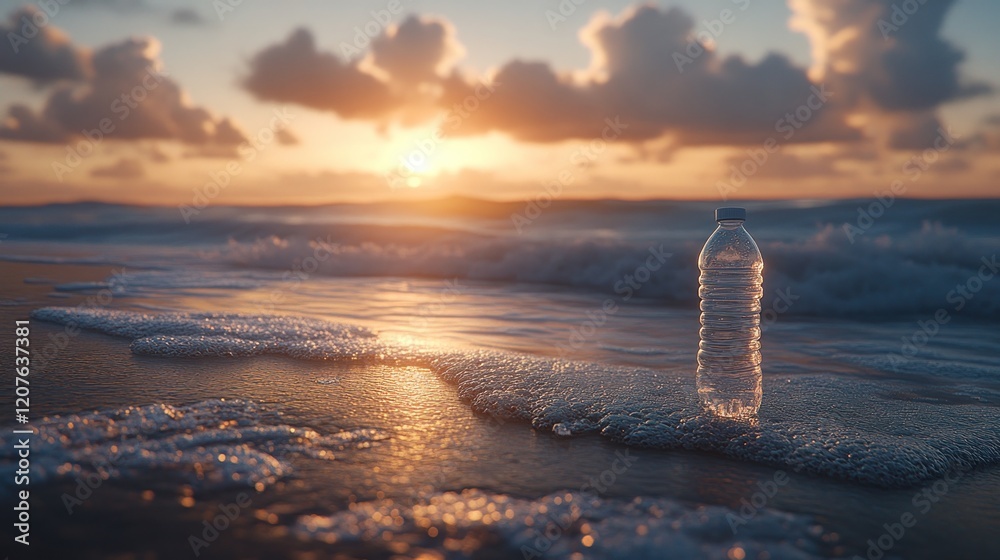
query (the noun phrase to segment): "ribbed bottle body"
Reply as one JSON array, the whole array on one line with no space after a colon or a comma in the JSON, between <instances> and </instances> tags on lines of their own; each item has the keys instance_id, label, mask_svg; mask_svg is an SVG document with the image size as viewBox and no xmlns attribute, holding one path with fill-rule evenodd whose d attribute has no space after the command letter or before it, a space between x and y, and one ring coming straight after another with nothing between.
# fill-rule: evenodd
<instances>
[{"instance_id":1,"label":"ribbed bottle body","mask_svg":"<svg viewBox=\"0 0 1000 560\"><path fill-rule=\"evenodd\" d=\"M760 405L762 392L761 383L760 321L763 261L757 245L742 225L742 221L724 221L708 240L699 258L700 275L701 323L696 382L701 403L704 409L718 416L732 418L746 418L755 416Z\"/></svg>"}]
</instances>

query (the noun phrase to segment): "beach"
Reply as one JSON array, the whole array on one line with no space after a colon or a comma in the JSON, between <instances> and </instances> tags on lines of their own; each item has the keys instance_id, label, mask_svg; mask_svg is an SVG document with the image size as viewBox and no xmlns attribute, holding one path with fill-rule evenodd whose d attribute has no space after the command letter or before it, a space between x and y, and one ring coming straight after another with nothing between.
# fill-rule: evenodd
<instances>
[{"instance_id":1,"label":"beach","mask_svg":"<svg viewBox=\"0 0 1000 560\"><path fill-rule=\"evenodd\" d=\"M8 5L0 18L0 378L0 495L8 510L3 560L61 559L380 560L977 560L1000 557L1000 128L999 3L910 0L719 0L462 2L458 0L284 3L49 0Z\"/></svg>"},{"instance_id":2,"label":"beach","mask_svg":"<svg viewBox=\"0 0 1000 560\"><path fill-rule=\"evenodd\" d=\"M894 371L887 356L920 324L903 317L875 321L778 311L764 333L764 397L757 426L705 420L697 412L693 375L697 311L659 298L574 287L470 278L358 277L335 274L337 254L305 253L327 268L290 279L283 271L208 260L202 267L172 265L176 249L149 259L157 245L101 241L101 246L50 242L5 246L3 322L30 318L32 346L44 359L32 372L32 494L34 550L85 557L171 558L194 553L219 558L315 558L334 552L348 558L611 558L702 557L789 558L866 557L873 545L888 558L985 557L993 550L1000 495L996 434L1000 393L991 359L1000 344L986 320L954 313L919 354ZM10 436L4 435L2 470L14 469ZM789 308L819 305L805 294ZM223 514L224 530L207 528Z\"/></svg>"}]
</instances>

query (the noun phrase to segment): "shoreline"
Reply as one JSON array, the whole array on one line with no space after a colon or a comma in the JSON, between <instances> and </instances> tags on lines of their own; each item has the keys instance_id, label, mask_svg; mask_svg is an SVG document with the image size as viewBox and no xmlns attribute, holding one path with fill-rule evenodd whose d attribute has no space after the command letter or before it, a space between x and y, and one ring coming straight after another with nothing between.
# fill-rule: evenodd
<instances>
[{"instance_id":1,"label":"shoreline","mask_svg":"<svg viewBox=\"0 0 1000 560\"><path fill-rule=\"evenodd\" d=\"M127 340L82 330L31 388L40 400L33 414L64 414L162 403L180 407L213 398L247 399L279 412L286 424L327 434L346 429L373 428L386 431L390 437L364 448L336 452L333 462L292 455L286 458L294 473L253 498L254 510L263 510L265 521L246 515L245 534L264 535L256 551L233 532L211 545L207 553L258 554L263 549L333 551L330 544L292 539L293 526L302 516L323 511L335 515L353 502L372 502L380 499L413 500L443 492L475 489L531 501L565 490L577 490L613 467L624 451L638 458L600 497L623 505L636 498L672 500L695 507L723 507L741 520L747 503L753 510L786 511L814 519L837 537L827 544L864 556L865 539L878 538L897 512L912 509L913 496L926 485L892 490L796 473L698 451L663 451L625 447L593 433L564 439L521 422L498 422L472 411L455 387L425 368L300 360L270 355L241 358L169 358L134 355ZM962 542L968 555L988 553L989 535L1000 519L990 497L1000 496L1000 466L994 465L969 473L919 519L920 531L909 531L892 552L915 558L958 530L971 536ZM73 517L59 513L67 481L36 485L46 504L35 511L50 511L56 515L34 518L79 526L84 516L113 516L141 506L162 523L183 511L167 532L175 535L191 531L190 516L203 516L234 500L231 490L194 495L194 508L177 504L185 496L177 489L155 489L152 501L143 497L155 480L131 477L107 481L103 495L124 501L125 507L105 505L102 497ZM17 288L27 301L0 309L4 321L40 305L76 305L87 296L76 292L68 298L49 299L47 284L19 284L7 275L5 287ZM97 281L105 278L112 268L70 265L22 265L16 273L62 281ZM99 531L72 546L85 556L89 546L95 558L111 536ZM60 331L60 325L32 321L33 335L43 339ZM357 554L379 555L388 549L361 543ZM789 476L776 493L770 491L779 471ZM136 535L148 535L142 521L135 518ZM730 532L733 520L723 516L723 527ZM267 521L272 512L279 516L277 525ZM131 307L142 302L113 302ZM744 525L736 523L736 539Z\"/></svg>"}]
</instances>

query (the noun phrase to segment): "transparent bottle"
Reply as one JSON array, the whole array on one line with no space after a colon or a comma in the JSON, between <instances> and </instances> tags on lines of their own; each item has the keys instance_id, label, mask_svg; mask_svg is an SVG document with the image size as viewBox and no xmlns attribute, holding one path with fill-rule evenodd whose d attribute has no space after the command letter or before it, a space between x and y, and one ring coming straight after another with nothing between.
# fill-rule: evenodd
<instances>
[{"instance_id":1,"label":"transparent bottle","mask_svg":"<svg viewBox=\"0 0 1000 560\"><path fill-rule=\"evenodd\" d=\"M728 207L716 209L717 228L707 241L699 257L701 312L701 323L696 382L700 401L704 410L720 417L750 419L755 418L761 402L762 391L761 384L760 322L763 260L756 243L743 226L746 216L746 209Z\"/></svg>"}]
</instances>

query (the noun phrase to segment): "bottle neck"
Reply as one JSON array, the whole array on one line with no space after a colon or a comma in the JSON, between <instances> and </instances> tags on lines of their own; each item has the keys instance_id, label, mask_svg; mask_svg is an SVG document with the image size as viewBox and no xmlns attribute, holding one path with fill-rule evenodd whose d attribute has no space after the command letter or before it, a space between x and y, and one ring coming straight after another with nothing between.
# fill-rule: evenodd
<instances>
[{"instance_id":1,"label":"bottle neck","mask_svg":"<svg viewBox=\"0 0 1000 560\"><path fill-rule=\"evenodd\" d=\"M733 230L738 228L742 226L745 220L731 219L733 220L721 220L718 222L720 228L728 230Z\"/></svg>"}]
</instances>

